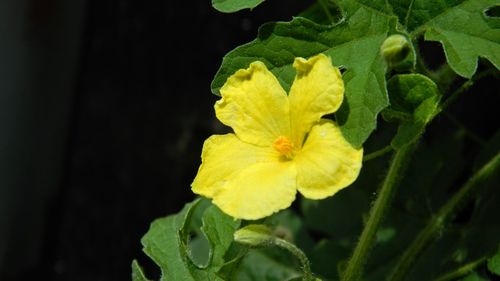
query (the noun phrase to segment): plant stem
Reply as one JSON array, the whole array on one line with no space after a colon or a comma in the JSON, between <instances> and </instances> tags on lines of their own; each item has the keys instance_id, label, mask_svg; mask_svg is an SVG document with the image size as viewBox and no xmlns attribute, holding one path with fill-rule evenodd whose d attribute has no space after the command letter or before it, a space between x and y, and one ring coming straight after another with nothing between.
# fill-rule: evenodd
<instances>
[{"instance_id":1,"label":"plant stem","mask_svg":"<svg viewBox=\"0 0 500 281\"><path fill-rule=\"evenodd\" d=\"M456 280L456 279L465 275L469 273L475 268L483 263L486 259L487 258L483 257L482 258L466 264L458 268L447 273L442 275L434 280L435 281L445 281Z\"/></svg>"},{"instance_id":2,"label":"plant stem","mask_svg":"<svg viewBox=\"0 0 500 281\"><path fill-rule=\"evenodd\" d=\"M369 217L358 242L343 274L341 280L346 281L356 281L360 279L362 275L364 266L368 257L369 252L375 240L377 231L383 219L385 213L393 197L395 191L400 179L416 145L416 141L403 147L396 151L388 172L385 178L376 200L371 208Z\"/></svg>"},{"instance_id":3,"label":"plant stem","mask_svg":"<svg viewBox=\"0 0 500 281\"><path fill-rule=\"evenodd\" d=\"M304 273L303 277L303 281L311 281L314 279L313 278L310 267L310 263L307 257L306 256L298 247L291 243L283 239L279 238L274 238L272 242L271 241L272 244L277 246L288 251L298 258L302 266L303 273Z\"/></svg>"},{"instance_id":4,"label":"plant stem","mask_svg":"<svg viewBox=\"0 0 500 281\"><path fill-rule=\"evenodd\" d=\"M388 279L390 281L399 281L403 279L409 271L410 267L429 243L435 239L443 228L445 223L451 219L452 215L462 207L467 198L470 198L470 194L478 187L480 183L486 179L496 171L500 165L500 153L498 153L469 179L461 189L438 211L437 215L432 218L424 229L418 234L416 238L403 254Z\"/></svg>"},{"instance_id":5,"label":"plant stem","mask_svg":"<svg viewBox=\"0 0 500 281\"><path fill-rule=\"evenodd\" d=\"M388 145L388 146L368 154L363 157L363 162L365 162L375 159L384 155L387 153L392 151L393 149L391 145Z\"/></svg>"}]
</instances>

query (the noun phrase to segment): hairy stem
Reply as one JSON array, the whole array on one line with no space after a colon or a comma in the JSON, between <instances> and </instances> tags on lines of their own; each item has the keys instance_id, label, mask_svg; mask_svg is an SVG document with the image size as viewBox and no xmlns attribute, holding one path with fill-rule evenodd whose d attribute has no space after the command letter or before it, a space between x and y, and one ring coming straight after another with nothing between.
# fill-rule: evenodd
<instances>
[{"instance_id":1,"label":"hairy stem","mask_svg":"<svg viewBox=\"0 0 500 281\"><path fill-rule=\"evenodd\" d=\"M314 280L312 274L310 267L310 263L307 257L306 256L298 247L291 243L283 239L279 238L274 238L272 242L272 244L273 244L281 248L286 250L291 253L298 258L301 264L303 272L303 281L310 281Z\"/></svg>"},{"instance_id":2,"label":"hairy stem","mask_svg":"<svg viewBox=\"0 0 500 281\"><path fill-rule=\"evenodd\" d=\"M342 281L355 281L360 280L369 253L375 240L377 231L383 219L385 213L392 199L400 179L416 145L416 141L397 150L393 158L388 172L385 178L377 198L370 211L370 215L352 255L342 276Z\"/></svg>"},{"instance_id":3,"label":"hairy stem","mask_svg":"<svg viewBox=\"0 0 500 281\"><path fill-rule=\"evenodd\" d=\"M461 266L458 268L440 276L433 281L446 281L455 280L469 273L478 266L482 264L487 259L484 257L466 264Z\"/></svg>"},{"instance_id":4,"label":"hairy stem","mask_svg":"<svg viewBox=\"0 0 500 281\"><path fill-rule=\"evenodd\" d=\"M443 228L446 222L450 220L455 213L462 207L466 200L471 198L471 193L477 190L481 183L491 175L493 175L500 165L500 153L498 153L469 179L451 199L438 211L437 215L432 218L427 225L417 236L403 254L388 279L390 281L400 281L406 276L410 268L426 247L431 242L435 239Z\"/></svg>"},{"instance_id":5,"label":"hairy stem","mask_svg":"<svg viewBox=\"0 0 500 281\"><path fill-rule=\"evenodd\" d=\"M388 146L368 154L363 157L363 162L365 162L375 159L384 155L387 153L392 151L393 149L391 145L388 145Z\"/></svg>"}]
</instances>

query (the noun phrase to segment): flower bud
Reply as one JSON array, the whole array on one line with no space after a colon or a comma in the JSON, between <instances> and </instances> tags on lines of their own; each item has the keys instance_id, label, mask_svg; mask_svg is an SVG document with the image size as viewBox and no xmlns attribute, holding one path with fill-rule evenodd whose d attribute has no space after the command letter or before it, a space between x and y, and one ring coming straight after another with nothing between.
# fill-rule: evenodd
<instances>
[{"instance_id":1,"label":"flower bud","mask_svg":"<svg viewBox=\"0 0 500 281\"><path fill-rule=\"evenodd\" d=\"M394 65L404 60L410 52L411 48L410 43L406 37L399 34L395 34L388 37L383 43L380 48L380 52L385 59L390 65Z\"/></svg>"},{"instance_id":2,"label":"flower bud","mask_svg":"<svg viewBox=\"0 0 500 281\"><path fill-rule=\"evenodd\" d=\"M252 224L244 227L234 232L234 240L239 243L254 247L260 246L264 246L272 241L274 237L273 237L271 229L264 225L258 224Z\"/></svg>"}]
</instances>

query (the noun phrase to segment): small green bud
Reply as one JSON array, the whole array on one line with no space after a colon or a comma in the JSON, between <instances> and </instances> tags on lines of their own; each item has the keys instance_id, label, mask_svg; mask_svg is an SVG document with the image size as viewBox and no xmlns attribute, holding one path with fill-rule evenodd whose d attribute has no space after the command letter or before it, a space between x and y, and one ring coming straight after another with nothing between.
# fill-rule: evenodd
<instances>
[{"instance_id":1,"label":"small green bud","mask_svg":"<svg viewBox=\"0 0 500 281\"><path fill-rule=\"evenodd\" d=\"M270 228L264 225L258 224L252 224L244 227L234 232L234 240L239 243L254 247L260 246L264 246L270 243L274 238L274 237Z\"/></svg>"},{"instance_id":2,"label":"small green bud","mask_svg":"<svg viewBox=\"0 0 500 281\"><path fill-rule=\"evenodd\" d=\"M383 43L380 48L380 52L385 59L390 65L394 65L404 60L410 52L411 48L410 43L406 37L399 34L395 34L388 37Z\"/></svg>"}]
</instances>

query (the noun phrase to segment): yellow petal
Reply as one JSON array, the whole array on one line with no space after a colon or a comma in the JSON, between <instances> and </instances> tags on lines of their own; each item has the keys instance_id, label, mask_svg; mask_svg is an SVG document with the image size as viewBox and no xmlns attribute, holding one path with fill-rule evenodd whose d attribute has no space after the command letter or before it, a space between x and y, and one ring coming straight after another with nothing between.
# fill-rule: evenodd
<instances>
[{"instance_id":1,"label":"yellow petal","mask_svg":"<svg viewBox=\"0 0 500 281\"><path fill-rule=\"evenodd\" d=\"M288 98L285 92L274 75L270 72L262 62L253 62L248 69L241 69L231 76L220 90L222 98L215 103L216 116L223 124L232 127L238 137L242 140L249 143L259 145L272 145L272 143L278 136L283 135L288 136L290 131L289 110Z\"/></svg>"},{"instance_id":2,"label":"yellow petal","mask_svg":"<svg viewBox=\"0 0 500 281\"><path fill-rule=\"evenodd\" d=\"M340 106L343 100L344 86L340 71L332 65L330 58L321 54L307 60L300 58L296 58L293 65L297 73L294 81L291 87L289 96L292 134L293 141L297 145L301 146L307 132L311 129L312 125L318 122L322 116L335 112Z\"/></svg>"},{"instance_id":3,"label":"yellow petal","mask_svg":"<svg viewBox=\"0 0 500 281\"><path fill-rule=\"evenodd\" d=\"M294 160L296 164L298 173L297 178L298 189L301 194L307 198L312 199L322 199L332 195L343 188L351 184L357 177L361 168L363 152L362 149L356 149L349 144L344 138L339 129L333 121L322 119L319 124L313 126L302 149L296 156Z\"/></svg>"},{"instance_id":4,"label":"yellow petal","mask_svg":"<svg viewBox=\"0 0 500 281\"><path fill-rule=\"evenodd\" d=\"M241 141L233 134L227 134L225 135L213 135L204 142L202 153L202 163L194 180L191 186L194 193L210 198L227 182L241 171L246 168L257 163L277 161L279 158L279 153L272 148L265 148L248 144Z\"/></svg>"},{"instance_id":5,"label":"yellow petal","mask_svg":"<svg viewBox=\"0 0 500 281\"><path fill-rule=\"evenodd\" d=\"M296 179L297 173L293 161L275 161L268 163L258 163L238 172L238 176L225 183L214 195L213 203L226 213L235 218L239 218L249 220L256 220L270 215L278 211L289 207L295 198L297 188Z\"/></svg>"}]
</instances>

